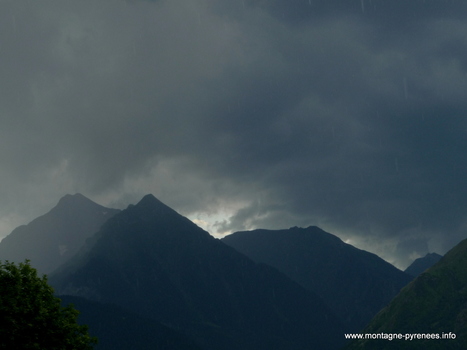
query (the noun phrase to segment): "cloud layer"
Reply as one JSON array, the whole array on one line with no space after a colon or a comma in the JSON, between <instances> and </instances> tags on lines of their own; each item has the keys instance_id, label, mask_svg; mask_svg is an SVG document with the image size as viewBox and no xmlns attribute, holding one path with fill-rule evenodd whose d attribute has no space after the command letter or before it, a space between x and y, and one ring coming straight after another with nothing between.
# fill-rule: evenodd
<instances>
[{"instance_id":1,"label":"cloud layer","mask_svg":"<svg viewBox=\"0 0 467 350\"><path fill-rule=\"evenodd\" d=\"M248 0L235 2L218 0L98 1L44 1L40 3L21 0L0 2L1 98L0 199L0 229L8 230L18 222L44 213L66 193L80 192L105 205L123 206L150 192L185 215L207 222L212 234L259 227L270 228L317 225L361 247L377 253L402 267L429 251L444 252L466 236L466 220L467 78L467 5L461 1L322 1Z\"/></svg>"}]
</instances>

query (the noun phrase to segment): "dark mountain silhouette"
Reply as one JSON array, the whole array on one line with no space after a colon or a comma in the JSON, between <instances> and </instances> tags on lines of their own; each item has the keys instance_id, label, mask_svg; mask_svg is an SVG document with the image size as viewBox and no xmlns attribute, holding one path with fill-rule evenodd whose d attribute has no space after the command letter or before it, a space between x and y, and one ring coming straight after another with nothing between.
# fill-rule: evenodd
<instances>
[{"instance_id":1,"label":"dark mountain silhouette","mask_svg":"<svg viewBox=\"0 0 467 350\"><path fill-rule=\"evenodd\" d=\"M412 276L416 277L429 268L439 261L442 257L442 256L436 253L429 253L423 257L416 259L410 266L406 268L405 272Z\"/></svg>"},{"instance_id":2,"label":"dark mountain silhouette","mask_svg":"<svg viewBox=\"0 0 467 350\"><path fill-rule=\"evenodd\" d=\"M47 213L33 220L27 225L19 226L0 242L0 260L7 260L19 263L27 259L31 260L31 264L37 269L39 274L48 274L73 256L84 244L87 239L98 230L103 223L120 210L107 208L97 204L79 193L74 195L67 195L60 199L57 205Z\"/></svg>"},{"instance_id":3,"label":"dark mountain silhouette","mask_svg":"<svg viewBox=\"0 0 467 350\"><path fill-rule=\"evenodd\" d=\"M309 290L313 291L324 299L326 303L341 319L346 325L346 331L357 331L363 328L381 308L385 306L412 278L374 254L358 249L344 242L339 238L316 227L300 228L295 227L287 230L257 230L234 233L221 240L256 261L273 266Z\"/></svg>"},{"instance_id":4,"label":"dark mountain silhouette","mask_svg":"<svg viewBox=\"0 0 467 350\"><path fill-rule=\"evenodd\" d=\"M206 349L335 349L343 343L343 331L340 323L319 297L289 279L274 268L256 263L213 237L190 221L162 203L151 195L147 195L136 205L129 207L106 222L84 249L51 277L50 282L58 293L84 297L92 300L114 304L160 322L185 333Z\"/></svg>"},{"instance_id":5,"label":"dark mountain silhouette","mask_svg":"<svg viewBox=\"0 0 467 350\"><path fill-rule=\"evenodd\" d=\"M451 250L437 263L421 274L401 291L370 323L362 333L394 333L409 334L423 334L446 339L436 339L392 340L393 341L369 339L353 342L346 349L452 349L467 349L467 240L464 240ZM456 334L453 340L452 333Z\"/></svg>"},{"instance_id":6,"label":"dark mountain silhouette","mask_svg":"<svg viewBox=\"0 0 467 350\"><path fill-rule=\"evenodd\" d=\"M147 350L201 350L201 348L184 335L149 318L145 318L125 310L117 306L108 304L103 304L82 298L70 296L60 296L63 306L67 305L71 303L80 312L78 320L79 323L88 325L90 335L98 337L98 344L93 348L96 350L126 350L130 349Z\"/></svg>"}]
</instances>

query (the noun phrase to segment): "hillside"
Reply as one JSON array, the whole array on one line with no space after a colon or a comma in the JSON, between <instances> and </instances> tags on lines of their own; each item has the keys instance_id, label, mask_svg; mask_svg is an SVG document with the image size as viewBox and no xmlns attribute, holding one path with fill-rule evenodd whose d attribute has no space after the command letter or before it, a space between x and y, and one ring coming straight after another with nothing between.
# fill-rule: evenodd
<instances>
[{"instance_id":1,"label":"hillside","mask_svg":"<svg viewBox=\"0 0 467 350\"><path fill-rule=\"evenodd\" d=\"M89 326L89 333L94 336L98 335L98 343L95 347L95 350L126 350L130 349L147 350L200 350L202 349L186 336L154 320L140 316L114 305L100 303L82 298L70 296L60 296L63 305L73 304L76 309L80 312L78 322Z\"/></svg>"},{"instance_id":2,"label":"hillside","mask_svg":"<svg viewBox=\"0 0 467 350\"><path fill-rule=\"evenodd\" d=\"M356 341L345 349L467 349L467 240L464 240L450 251L436 264L418 277L402 290L400 294L384 309L377 315L365 329L363 333L400 333L404 335L408 333L433 334L437 337L447 337L451 331L455 334L455 339L421 339L409 341L401 340L394 340L390 342L385 340L370 340Z\"/></svg>"},{"instance_id":3,"label":"hillside","mask_svg":"<svg viewBox=\"0 0 467 350\"><path fill-rule=\"evenodd\" d=\"M339 238L316 227L311 226L307 228L294 227L287 230L258 230L238 232L223 238L223 242L231 246L255 261L273 266L306 288L314 292L324 299L326 303L341 319L346 325L346 331L358 331L364 327L378 311L382 309L412 278L374 254L358 249L344 242Z\"/></svg>"}]
</instances>

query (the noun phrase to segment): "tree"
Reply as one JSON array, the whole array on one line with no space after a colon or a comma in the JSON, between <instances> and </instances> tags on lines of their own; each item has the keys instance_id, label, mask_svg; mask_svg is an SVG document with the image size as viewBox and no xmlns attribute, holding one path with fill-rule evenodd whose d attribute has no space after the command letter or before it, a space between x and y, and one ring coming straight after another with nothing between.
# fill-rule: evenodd
<instances>
[{"instance_id":1,"label":"tree","mask_svg":"<svg viewBox=\"0 0 467 350\"><path fill-rule=\"evenodd\" d=\"M77 324L78 311L71 305L62 308L60 299L54 296L52 287L48 285L46 276L38 277L35 269L31 267L29 261L16 265L8 261L0 262L0 349L75 350L86 350L93 349L93 345L97 343L97 339L88 335L88 326Z\"/></svg>"}]
</instances>

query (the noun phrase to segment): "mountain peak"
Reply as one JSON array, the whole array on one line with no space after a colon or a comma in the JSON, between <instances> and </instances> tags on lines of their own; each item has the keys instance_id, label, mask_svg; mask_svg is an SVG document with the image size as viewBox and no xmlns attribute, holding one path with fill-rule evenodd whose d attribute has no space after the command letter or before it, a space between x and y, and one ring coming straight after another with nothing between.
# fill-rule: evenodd
<instances>
[{"instance_id":1,"label":"mountain peak","mask_svg":"<svg viewBox=\"0 0 467 350\"><path fill-rule=\"evenodd\" d=\"M56 215L73 215L73 213L82 212L87 212L98 211L103 213L108 212L108 208L96 203L90 199L79 193L72 194L67 194L60 199L56 206L52 208L50 212Z\"/></svg>"},{"instance_id":2,"label":"mountain peak","mask_svg":"<svg viewBox=\"0 0 467 350\"><path fill-rule=\"evenodd\" d=\"M56 207L73 204L82 203L91 203L96 204L91 200L83 195L79 193L75 193L74 195L68 194L67 194L60 199Z\"/></svg>"},{"instance_id":3,"label":"mountain peak","mask_svg":"<svg viewBox=\"0 0 467 350\"><path fill-rule=\"evenodd\" d=\"M83 195L79 193L75 193L74 195L70 194L67 194L63 196L63 197L59 199L59 203L62 202L67 202L75 199L84 197Z\"/></svg>"},{"instance_id":4,"label":"mountain peak","mask_svg":"<svg viewBox=\"0 0 467 350\"><path fill-rule=\"evenodd\" d=\"M153 194L146 194L137 204L138 206L143 205L149 205L160 204L164 204L156 198Z\"/></svg>"},{"instance_id":5,"label":"mountain peak","mask_svg":"<svg viewBox=\"0 0 467 350\"><path fill-rule=\"evenodd\" d=\"M151 194L146 194L135 206L130 206L141 213L149 213L153 214L157 213L165 215L172 215L181 216L177 212L162 202L153 195Z\"/></svg>"},{"instance_id":6,"label":"mountain peak","mask_svg":"<svg viewBox=\"0 0 467 350\"><path fill-rule=\"evenodd\" d=\"M429 268L439 261L442 257L442 256L436 253L429 253L422 257L417 259L413 261L411 265L406 268L405 272L412 276L416 277Z\"/></svg>"}]
</instances>

